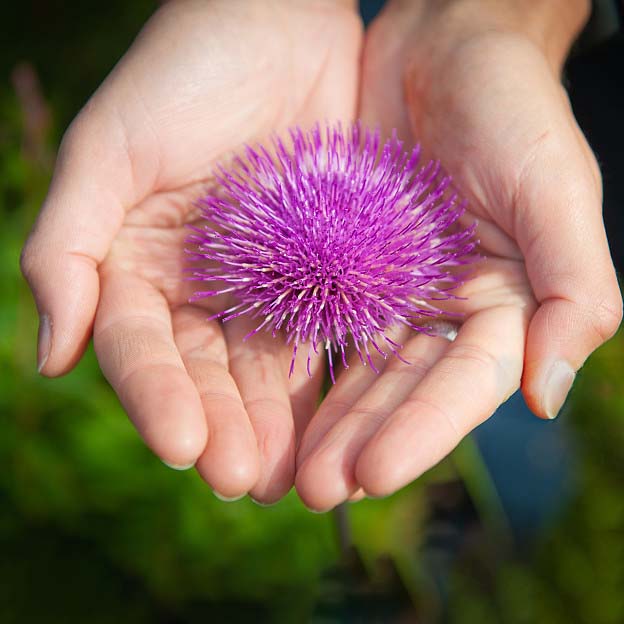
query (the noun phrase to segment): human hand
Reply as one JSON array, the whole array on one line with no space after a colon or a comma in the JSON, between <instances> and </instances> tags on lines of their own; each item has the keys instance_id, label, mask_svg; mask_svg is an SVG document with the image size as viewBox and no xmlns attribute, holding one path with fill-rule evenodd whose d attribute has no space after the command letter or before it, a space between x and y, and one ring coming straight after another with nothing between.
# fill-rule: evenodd
<instances>
[{"instance_id":1,"label":"human hand","mask_svg":"<svg viewBox=\"0 0 624 624\"><path fill-rule=\"evenodd\" d=\"M466 219L478 219L477 233L485 259L477 266L475 277L456 293L468 299L453 302L452 309L465 315L455 342L420 335L404 336L403 356L414 363L409 367L396 360L377 362L383 369L378 378L368 369L353 369L339 379L308 426L298 453L297 489L305 503L316 510L328 509L350 497L387 495L410 482L447 455L464 436L493 413L520 385L530 408L541 418L555 418L584 359L615 332L622 318L622 304L601 218L601 177L594 157L577 125L560 82L561 65L589 10L585 1L547 2L460 0L442 3L398 0L390 3L370 28L365 42L360 113L364 121L421 141L426 156L440 159L470 204Z\"/></svg>"},{"instance_id":2,"label":"human hand","mask_svg":"<svg viewBox=\"0 0 624 624\"><path fill-rule=\"evenodd\" d=\"M251 2L190 0L168 3L150 20L134 44L71 125L64 138L50 190L22 255L22 269L31 287L40 314L39 359L41 373L53 377L69 371L80 358L93 330L95 349L103 371L145 442L168 464L180 467L195 464L202 477L223 497L237 497L249 491L257 501L274 502L290 489L294 478L295 436L315 409L321 375L310 378L300 369L288 383L289 350L264 335L244 343L240 340L248 331L245 320L233 321L222 329L218 322L205 322L215 307L188 304L194 285L184 280L186 226L199 218L192 204L202 192L213 165L244 143L263 139L272 132L297 124L307 127L320 118L352 120L355 115L361 26L350 1L316 0Z\"/></svg>"}]
</instances>

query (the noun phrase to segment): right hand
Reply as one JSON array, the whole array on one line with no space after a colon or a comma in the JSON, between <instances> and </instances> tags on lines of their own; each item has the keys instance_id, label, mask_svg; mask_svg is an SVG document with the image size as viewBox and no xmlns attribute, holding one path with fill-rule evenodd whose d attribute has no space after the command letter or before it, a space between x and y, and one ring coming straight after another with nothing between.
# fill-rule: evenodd
<instances>
[{"instance_id":1,"label":"right hand","mask_svg":"<svg viewBox=\"0 0 624 624\"><path fill-rule=\"evenodd\" d=\"M297 491L307 505L319 511L328 509L355 495L386 496L413 481L447 455L470 431L485 420L520 386L530 408L541 418L555 418L584 359L617 331L622 317L622 301L605 234L601 211L601 180L596 161L575 120L559 76L570 45L588 14L585 0L452 0L441 2L422 0L393 0L386 7L367 32L363 61L360 113L366 124L380 123L386 132L395 127L404 140L420 141L426 155L440 160L462 197L469 200L466 224L478 219L477 235L484 261L475 265L471 279L455 292L466 299L440 303L441 308L462 314L456 341L405 333L403 355L414 364L408 367L394 358L379 362L380 376L361 366L340 377L310 423L298 451Z\"/></svg>"}]
</instances>

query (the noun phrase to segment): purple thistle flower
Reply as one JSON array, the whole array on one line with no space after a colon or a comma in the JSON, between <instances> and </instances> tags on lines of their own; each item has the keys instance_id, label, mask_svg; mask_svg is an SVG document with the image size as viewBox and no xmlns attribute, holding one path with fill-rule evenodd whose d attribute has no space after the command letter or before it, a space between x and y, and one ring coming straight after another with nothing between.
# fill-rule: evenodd
<instances>
[{"instance_id":1,"label":"purple thistle flower","mask_svg":"<svg viewBox=\"0 0 624 624\"><path fill-rule=\"evenodd\" d=\"M203 217L209 222L188 240L196 246L193 259L213 261L209 268L195 268L192 279L221 282L221 288L197 292L192 300L228 293L235 297L234 304L213 317L226 321L248 313L260 321L248 337L265 328L275 334L282 329L293 348L291 375L299 345L308 344L308 374L312 355L322 344L328 353L330 375L334 382L333 350L347 367L345 350L351 340L363 364L369 363L374 370L371 348L386 356L388 351L400 358L400 346L385 334L392 325L404 324L418 331L431 331L422 318L440 315L435 301L454 297L450 291L463 281L461 276L449 269L469 262L474 248L474 227L450 229L465 209L449 189L450 178L441 176L438 162L419 167L420 148L404 153L402 143L394 136L381 147L379 132L363 131L357 123L344 132L340 126L321 128L317 125L309 133L297 128L290 131L291 149L280 139L274 139L272 153L263 147L247 147L229 171L220 166L215 179L222 191L199 199Z\"/></svg>"}]
</instances>

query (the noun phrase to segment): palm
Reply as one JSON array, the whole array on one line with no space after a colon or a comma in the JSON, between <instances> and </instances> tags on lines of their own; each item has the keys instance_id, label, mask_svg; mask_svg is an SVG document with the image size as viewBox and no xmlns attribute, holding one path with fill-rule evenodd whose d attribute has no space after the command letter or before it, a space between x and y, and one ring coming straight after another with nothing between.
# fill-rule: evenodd
<instances>
[{"instance_id":1,"label":"palm","mask_svg":"<svg viewBox=\"0 0 624 624\"><path fill-rule=\"evenodd\" d=\"M352 119L355 109L360 28L356 17L332 3L295 7L249 4L235 8L228 2L173 5L154 19L102 89L101 98L114 89L130 93L118 115L134 130L127 140L135 199L100 270L101 294L93 337L102 367L149 446L171 463L185 463L180 458L199 456L196 467L214 489L229 497L249 491L260 501L277 500L292 486L296 437L315 406L320 374L310 379L300 370L288 381L289 356L278 342L259 335L243 344L247 321L237 320L222 328L218 322L206 322L208 305L214 311L219 301L200 307L188 303L194 285L181 279L188 262L184 250L188 224L198 220L192 203L202 192L210 170L219 159L225 159L244 142L255 142L278 130L297 124L307 126L317 119Z\"/></svg>"}]
</instances>

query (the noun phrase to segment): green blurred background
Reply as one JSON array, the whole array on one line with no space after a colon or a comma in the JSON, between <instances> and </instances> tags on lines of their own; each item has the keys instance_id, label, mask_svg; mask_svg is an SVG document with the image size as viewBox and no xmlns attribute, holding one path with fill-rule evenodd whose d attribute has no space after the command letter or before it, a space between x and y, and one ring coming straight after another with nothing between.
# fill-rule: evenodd
<instances>
[{"instance_id":1,"label":"green blurred background","mask_svg":"<svg viewBox=\"0 0 624 624\"><path fill-rule=\"evenodd\" d=\"M581 372L564 417L566 425L538 422L536 433L565 440L566 456L558 480L533 498L533 492L549 475L525 477L523 461L486 461L477 437L466 441L452 457L409 488L388 499L348 505L348 516L354 547L347 548L337 529L341 518L308 513L292 494L273 508L260 508L248 500L227 504L218 501L194 472L171 472L144 448L100 373L92 352L65 378L52 381L37 376L35 368L36 318L30 295L18 272L20 248L44 197L61 132L117 60L156 5L148 0L70 3L39 1L14 3L4 20L0 53L0 623L149 622L460 622L622 624L624 617L624 333L595 353ZM506 500L517 496L549 511L525 528ZM558 457L549 443L536 446L533 434L533 454ZM515 475L512 491L500 491L505 480L490 471Z\"/></svg>"}]
</instances>

